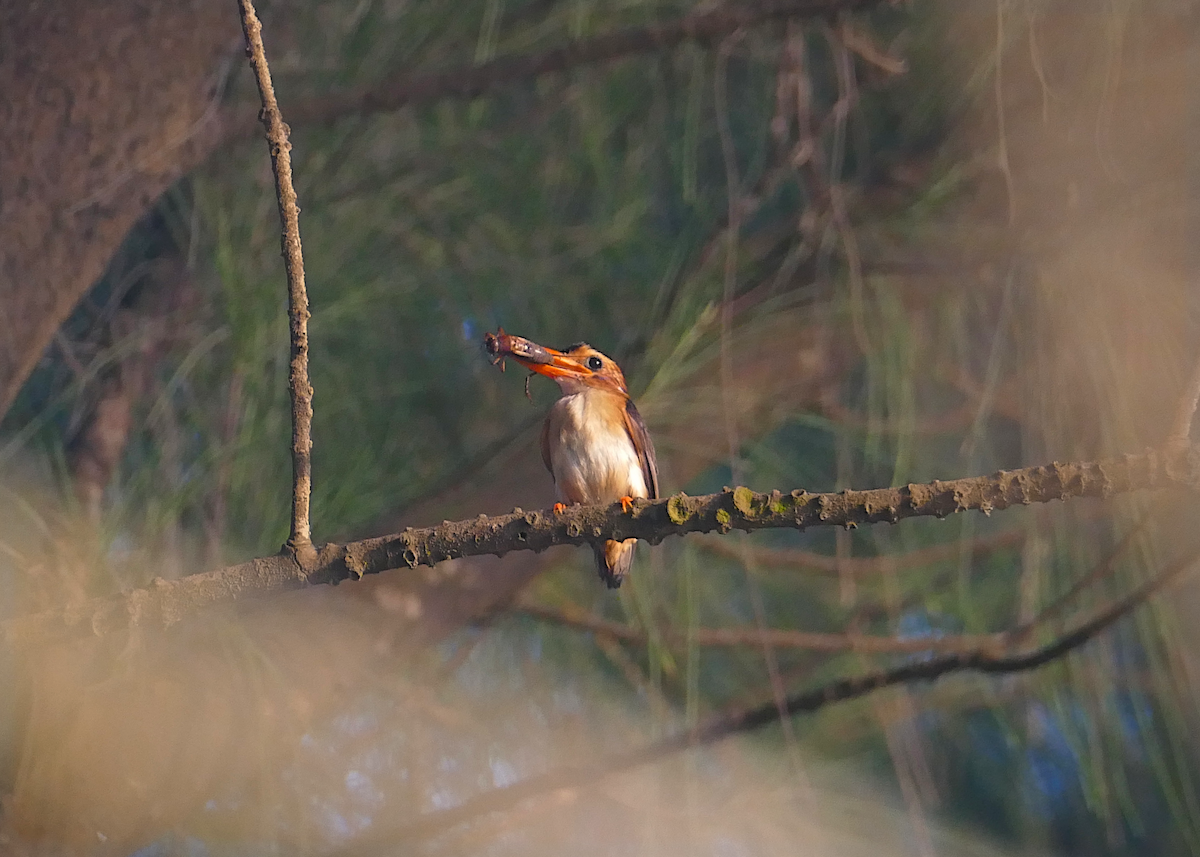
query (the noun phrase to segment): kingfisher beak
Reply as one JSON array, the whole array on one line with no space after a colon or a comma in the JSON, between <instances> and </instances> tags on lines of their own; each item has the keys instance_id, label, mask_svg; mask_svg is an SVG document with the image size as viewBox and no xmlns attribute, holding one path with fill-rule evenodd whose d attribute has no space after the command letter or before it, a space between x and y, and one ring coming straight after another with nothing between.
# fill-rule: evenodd
<instances>
[{"instance_id":1,"label":"kingfisher beak","mask_svg":"<svg viewBox=\"0 0 1200 857\"><path fill-rule=\"evenodd\" d=\"M557 350L535 345L534 347L540 349L540 353L536 354L536 359L514 356L521 364L532 371L549 378L556 379L569 377L585 381L591 379L592 373L576 360Z\"/></svg>"},{"instance_id":2,"label":"kingfisher beak","mask_svg":"<svg viewBox=\"0 0 1200 857\"><path fill-rule=\"evenodd\" d=\"M488 333L485 338L485 346L494 359L498 361L510 356L525 367L534 372L553 379L567 377L583 380L589 379L593 373L578 361L558 350L537 344L527 339L507 334L501 328L496 335Z\"/></svg>"}]
</instances>

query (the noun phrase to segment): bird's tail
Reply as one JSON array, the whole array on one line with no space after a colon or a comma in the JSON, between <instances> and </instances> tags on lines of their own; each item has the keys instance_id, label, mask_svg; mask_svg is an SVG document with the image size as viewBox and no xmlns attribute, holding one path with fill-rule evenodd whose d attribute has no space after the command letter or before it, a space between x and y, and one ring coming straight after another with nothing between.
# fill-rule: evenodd
<instances>
[{"instance_id":1,"label":"bird's tail","mask_svg":"<svg viewBox=\"0 0 1200 857\"><path fill-rule=\"evenodd\" d=\"M600 577L610 589L619 588L624 577L630 571L637 539L629 539L622 541L609 540L600 545L593 545Z\"/></svg>"}]
</instances>

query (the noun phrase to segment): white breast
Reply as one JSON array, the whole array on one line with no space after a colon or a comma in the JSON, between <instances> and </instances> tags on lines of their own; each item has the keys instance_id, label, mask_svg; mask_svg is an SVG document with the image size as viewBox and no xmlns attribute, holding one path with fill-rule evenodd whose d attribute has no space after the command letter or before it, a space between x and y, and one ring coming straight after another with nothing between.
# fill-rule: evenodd
<instances>
[{"instance_id":1,"label":"white breast","mask_svg":"<svg viewBox=\"0 0 1200 857\"><path fill-rule=\"evenodd\" d=\"M560 499L569 503L612 503L624 496L647 497L648 493L639 457L626 430L622 414L625 401L609 393L589 389L563 397L554 405L548 418L551 467Z\"/></svg>"}]
</instances>

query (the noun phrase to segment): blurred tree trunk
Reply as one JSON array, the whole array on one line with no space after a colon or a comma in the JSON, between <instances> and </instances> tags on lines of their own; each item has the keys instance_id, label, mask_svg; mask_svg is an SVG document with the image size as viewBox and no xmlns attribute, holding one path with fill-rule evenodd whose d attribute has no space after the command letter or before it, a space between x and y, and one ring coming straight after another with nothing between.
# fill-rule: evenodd
<instances>
[{"instance_id":1,"label":"blurred tree trunk","mask_svg":"<svg viewBox=\"0 0 1200 857\"><path fill-rule=\"evenodd\" d=\"M0 209L0 416L4 413L62 321L100 275L129 229L171 183L206 156L217 140L215 100L221 81L220 55L236 56L237 17L231 4L207 2L62 0L52 3L0 0Z\"/></svg>"}]
</instances>

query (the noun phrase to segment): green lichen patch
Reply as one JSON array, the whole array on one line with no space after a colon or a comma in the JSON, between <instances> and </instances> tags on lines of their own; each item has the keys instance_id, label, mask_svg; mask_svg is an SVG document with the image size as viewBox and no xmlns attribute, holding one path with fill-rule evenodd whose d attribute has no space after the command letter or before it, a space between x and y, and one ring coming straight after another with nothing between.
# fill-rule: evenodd
<instances>
[{"instance_id":1,"label":"green lichen patch","mask_svg":"<svg viewBox=\"0 0 1200 857\"><path fill-rule=\"evenodd\" d=\"M692 514L687 505L687 496L681 493L673 496L668 500L667 507L668 516L672 523L677 525L681 525L685 523Z\"/></svg>"},{"instance_id":2,"label":"green lichen patch","mask_svg":"<svg viewBox=\"0 0 1200 857\"><path fill-rule=\"evenodd\" d=\"M723 509L718 509L715 514L715 517L718 523L723 527L727 527L732 521L732 517L730 513Z\"/></svg>"},{"instance_id":3,"label":"green lichen patch","mask_svg":"<svg viewBox=\"0 0 1200 857\"><path fill-rule=\"evenodd\" d=\"M733 498L734 506L743 516L750 517L754 515L754 504L755 496L754 492L744 486L740 486L733 490Z\"/></svg>"}]
</instances>

